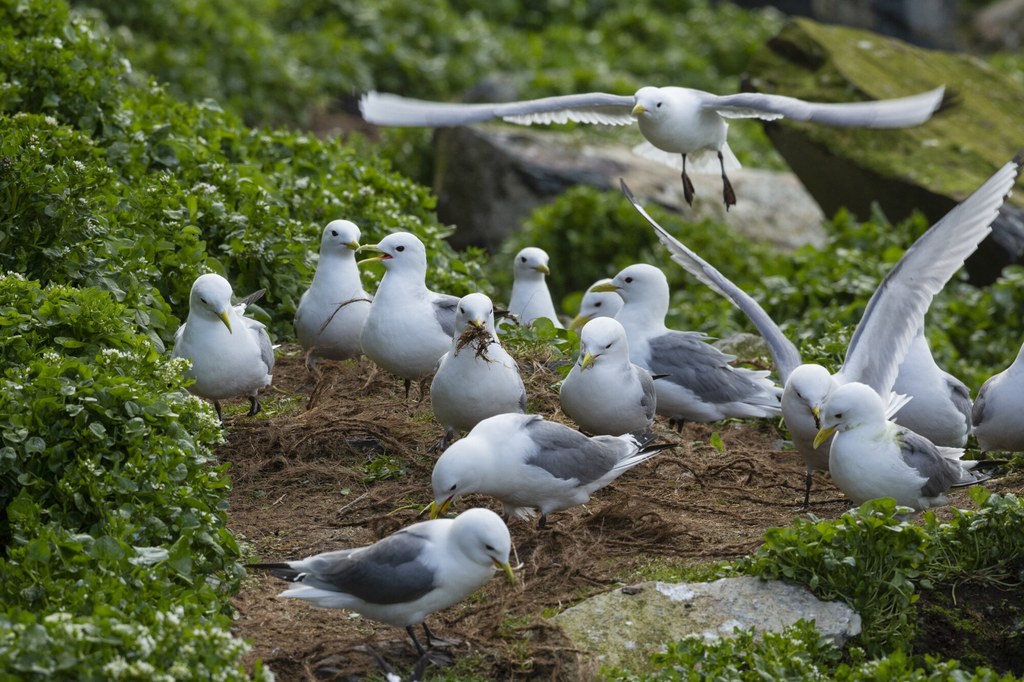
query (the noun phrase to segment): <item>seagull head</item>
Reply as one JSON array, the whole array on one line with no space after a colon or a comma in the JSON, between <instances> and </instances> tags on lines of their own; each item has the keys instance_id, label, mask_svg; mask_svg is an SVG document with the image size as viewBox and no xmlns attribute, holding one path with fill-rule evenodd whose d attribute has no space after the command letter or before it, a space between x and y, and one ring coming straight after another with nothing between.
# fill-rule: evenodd
<instances>
[{"instance_id":1,"label":"seagull head","mask_svg":"<svg viewBox=\"0 0 1024 682\"><path fill-rule=\"evenodd\" d=\"M545 251L536 247L526 247L517 253L514 260L513 269L514 278L521 280L533 279L540 280L546 275L550 273L548 266L549 257Z\"/></svg>"},{"instance_id":2,"label":"seagull head","mask_svg":"<svg viewBox=\"0 0 1024 682\"><path fill-rule=\"evenodd\" d=\"M230 317L232 306L232 288L226 279L219 275L210 273L202 275L195 280L190 293L190 315L194 314L209 319L218 319L232 332Z\"/></svg>"},{"instance_id":3,"label":"seagull head","mask_svg":"<svg viewBox=\"0 0 1024 682\"><path fill-rule=\"evenodd\" d=\"M373 246L363 245L358 248L359 252L368 251L379 254L359 261L359 264L370 262L382 262L388 271L394 270L426 273L426 251L424 245L415 235L405 232L397 232L389 235Z\"/></svg>"},{"instance_id":4,"label":"seagull head","mask_svg":"<svg viewBox=\"0 0 1024 682\"><path fill-rule=\"evenodd\" d=\"M483 329L489 331L493 337L495 330L492 300L483 293L471 293L460 299L456 313L456 326L457 333L468 328Z\"/></svg>"},{"instance_id":5,"label":"seagull head","mask_svg":"<svg viewBox=\"0 0 1024 682\"><path fill-rule=\"evenodd\" d=\"M598 291L614 291L620 296L624 304L623 308L651 310L653 314L660 314L663 319L668 310L670 295L667 278L659 268L646 264L633 264L622 270L606 285L595 285L591 290Z\"/></svg>"},{"instance_id":6,"label":"seagull head","mask_svg":"<svg viewBox=\"0 0 1024 682\"><path fill-rule=\"evenodd\" d=\"M876 423L885 423L885 405L876 391L867 385L857 382L852 382L840 386L834 390L825 402L820 429L814 440L814 446L817 447L836 431L842 432L851 430L865 424Z\"/></svg>"},{"instance_id":7,"label":"seagull head","mask_svg":"<svg viewBox=\"0 0 1024 682\"><path fill-rule=\"evenodd\" d=\"M484 566L491 565L502 571L510 582L515 584L515 577L509 562L509 557L511 550L511 538L507 527L500 517L492 511L482 508L473 508L462 513L453 520L450 535L455 545L468 559Z\"/></svg>"},{"instance_id":8,"label":"seagull head","mask_svg":"<svg viewBox=\"0 0 1024 682\"><path fill-rule=\"evenodd\" d=\"M611 279L602 279L590 287L581 299L579 313L569 324L569 328L578 331L590 321L600 317L614 317L622 306L622 299L612 291L595 291L594 287L611 284Z\"/></svg>"},{"instance_id":9,"label":"seagull head","mask_svg":"<svg viewBox=\"0 0 1024 682\"><path fill-rule=\"evenodd\" d=\"M804 364L795 368L787 380L783 393L783 404L790 404L796 403L801 410L805 410L812 415L817 428L821 427L821 412L828 397L837 384L830 372L821 365L813 364Z\"/></svg>"},{"instance_id":10,"label":"seagull head","mask_svg":"<svg viewBox=\"0 0 1024 682\"><path fill-rule=\"evenodd\" d=\"M612 318L602 317L590 321L582 329L580 339L581 354L578 363L581 371L591 367L596 360L601 357L607 357L622 363L628 362L629 351L626 333L621 323Z\"/></svg>"},{"instance_id":11,"label":"seagull head","mask_svg":"<svg viewBox=\"0 0 1024 682\"><path fill-rule=\"evenodd\" d=\"M325 226L322 236L320 250L321 254L332 253L353 253L360 248L359 240L361 235L359 228L349 220L334 220Z\"/></svg>"},{"instance_id":12,"label":"seagull head","mask_svg":"<svg viewBox=\"0 0 1024 682\"><path fill-rule=\"evenodd\" d=\"M661 88L650 86L639 89L634 96L634 106L631 113L634 117L657 120L667 115L671 105L671 100Z\"/></svg>"},{"instance_id":13,"label":"seagull head","mask_svg":"<svg viewBox=\"0 0 1024 682\"><path fill-rule=\"evenodd\" d=\"M432 474L432 484L434 500L430 508L430 519L436 518L446 513L453 502L460 496L478 491L486 464L479 450L478 444L471 431L467 436L448 447L436 462Z\"/></svg>"}]
</instances>

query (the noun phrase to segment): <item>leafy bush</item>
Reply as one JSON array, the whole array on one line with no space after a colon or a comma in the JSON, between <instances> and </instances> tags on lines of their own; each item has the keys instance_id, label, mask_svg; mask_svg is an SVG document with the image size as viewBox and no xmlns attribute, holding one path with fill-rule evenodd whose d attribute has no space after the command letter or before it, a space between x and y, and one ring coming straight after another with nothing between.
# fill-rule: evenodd
<instances>
[{"instance_id":1,"label":"leafy bush","mask_svg":"<svg viewBox=\"0 0 1024 682\"><path fill-rule=\"evenodd\" d=\"M130 311L98 288L45 287L12 274L0 277L0 354L5 369L0 380L0 543L0 669L19 679L65 678L88 679L245 679L240 661L246 645L231 638L227 602L242 576L238 547L227 529L223 498L227 482L224 469L212 463L212 446L220 441L220 429L208 407L182 390L181 365L165 359L137 329Z\"/></svg>"}]
</instances>

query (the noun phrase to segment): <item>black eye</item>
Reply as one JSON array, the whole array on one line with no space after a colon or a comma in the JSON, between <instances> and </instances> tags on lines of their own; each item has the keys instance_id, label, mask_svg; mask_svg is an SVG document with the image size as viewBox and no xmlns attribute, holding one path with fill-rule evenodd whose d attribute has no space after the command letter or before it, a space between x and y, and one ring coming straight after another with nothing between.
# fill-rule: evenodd
<instances>
[{"instance_id":1,"label":"black eye","mask_svg":"<svg viewBox=\"0 0 1024 682\"><path fill-rule=\"evenodd\" d=\"M395 251L402 252L405 250L405 246L398 246Z\"/></svg>"},{"instance_id":2,"label":"black eye","mask_svg":"<svg viewBox=\"0 0 1024 682\"><path fill-rule=\"evenodd\" d=\"M459 312L460 314L464 314L465 313L464 308L460 306L459 308Z\"/></svg>"},{"instance_id":3,"label":"black eye","mask_svg":"<svg viewBox=\"0 0 1024 682\"><path fill-rule=\"evenodd\" d=\"M613 344L612 343L608 343L605 348L608 349L610 349L611 348Z\"/></svg>"},{"instance_id":4,"label":"black eye","mask_svg":"<svg viewBox=\"0 0 1024 682\"><path fill-rule=\"evenodd\" d=\"M457 486L457 484L453 484L449 489L449 492L455 491Z\"/></svg>"},{"instance_id":5,"label":"black eye","mask_svg":"<svg viewBox=\"0 0 1024 682\"><path fill-rule=\"evenodd\" d=\"M200 299L203 304L207 304L206 298L200 297Z\"/></svg>"},{"instance_id":6,"label":"black eye","mask_svg":"<svg viewBox=\"0 0 1024 682\"><path fill-rule=\"evenodd\" d=\"M331 233L332 236L337 237L338 235L338 231L336 230L332 230Z\"/></svg>"},{"instance_id":7,"label":"black eye","mask_svg":"<svg viewBox=\"0 0 1024 682\"><path fill-rule=\"evenodd\" d=\"M485 544L485 549L489 551L495 551L495 548L492 546L488 544L486 546Z\"/></svg>"},{"instance_id":8,"label":"black eye","mask_svg":"<svg viewBox=\"0 0 1024 682\"><path fill-rule=\"evenodd\" d=\"M603 302L598 302L594 304L594 307L601 307L602 303Z\"/></svg>"},{"instance_id":9,"label":"black eye","mask_svg":"<svg viewBox=\"0 0 1024 682\"><path fill-rule=\"evenodd\" d=\"M522 257L520 258L521 262L525 263L527 262L527 258L526 257Z\"/></svg>"},{"instance_id":10,"label":"black eye","mask_svg":"<svg viewBox=\"0 0 1024 682\"><path fill-rule=\"evenodd\" d=\"M628 284L633 282L633 278L631 277L626 277L624 281Z\"/></svg>"},{"instance_id":11,"label":"black eye","mask_svg":"<svg viewBox=\"0 0 1024 682\"><path fill-rule=\"evenodd\" d=\"M837 419L841 419L843 417L843 413L837 413L833 416Z\"/></svg>"},{"instance_id":12,"label":"black eye","mask_svg":"<svg viewBox=\"0 0 1024 682\"><path fill-rule=\"evenodd\" d=\"M656 105L656 108L661 108L662 106L662 102L658 101Z\"/></svg>"}]
</instances>

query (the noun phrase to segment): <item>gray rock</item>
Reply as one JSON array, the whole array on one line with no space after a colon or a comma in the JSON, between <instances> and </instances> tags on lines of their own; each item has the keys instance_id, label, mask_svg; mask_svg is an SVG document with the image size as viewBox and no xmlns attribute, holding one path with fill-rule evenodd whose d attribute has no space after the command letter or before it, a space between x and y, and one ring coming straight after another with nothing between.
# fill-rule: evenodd
<instances>
[{"instance_id":1,"label":"gray rock","mask_svg":"<svg viewBox=\"0 0 1024 682\"><path fill-rule=\"evenodd\" d=\"M819 631L840 645L861 631L861 617L844 603L820 601L804 588L777 581L766 581L753 577L724 578L708 583L677 583L647 582L598 595L566 610L552 619L581 651L590 655L595 671L602 666L628 666L635 669L645 667L650 654L663 649L664 644L692 635L708 638L730 637L734 628L753 629L758 635L766 631L780 631L800 619L814 620Z\"/></svg>"},{"instance_id":2,"label":"gray rock","mask_svg":"<svg viewBox=\"0 0 1024 682\"><path fill-rule=\"evenodd\" d=\"M579 137L550 130L490 125L439 130L435 138L436 151L435 188L440 219L459 228L449 241L458 249L472 244L494 251L507 235L515 231L536 207L552 201L569 187L580 184L617 191L623 177L640 200L657 202L697 221L707 217L730 225L742 234L790 250L807 243L819 246L824 243L823 213L793 174L745 168L729 174L740 201L727 214L720 199L721 181L717 174L693 175L698 195L693 207L685 205L678 171L631 153L630 144L586 144Z\"/></svg>"}]
</instances>

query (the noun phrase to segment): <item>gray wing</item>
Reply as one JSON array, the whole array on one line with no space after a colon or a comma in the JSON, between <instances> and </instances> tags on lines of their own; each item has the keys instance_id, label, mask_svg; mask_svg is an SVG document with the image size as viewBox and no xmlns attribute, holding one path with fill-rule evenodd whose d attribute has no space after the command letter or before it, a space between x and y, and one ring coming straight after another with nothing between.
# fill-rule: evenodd
<instances>
[{"instance_id":1,"label":"gray wing","mask_svg":"<svg viewBox=\"0 0 1024 682\"><path fill-rule=\"evenodd\" d=\"M918 125L929 119L942 102L945 88L941 86L933 90L902 98L846 103L817 103L784 96L755 93L745 93L723 96L697 91L703 107L713 109L724 117L750 117L771 120L782 117L840 127L897 128Z\"/></svg>"},{"instance_id":2,"label":"gray wing","mask_svg":"<svg viewBox=\"0 0 1024 682\"><path fill-rule=\"evenodd\" d=\"M836 378L841 383L856 381L867 384L884 396L890 393L899 368L933 298L989 233L1000 207L1016 181L1024 155L1019 153L965 200L955 207L912 244L874 292L854 333L841 369Z\"/></svg>"},{"instance_id":3,"label":"gray wing","mask_svg":"<svg viewBox=\"0 0 1024 682\"><path fill-rule=\"evenodd\" d=\"M977 395L973 403L971 414L972 423L975 429L984 422L986 417L985 413L987 405L987 393L993 381L998 375L995 375L984 382Z\"/></svg>"},{"instance_id":4,"label":"gray wing","mask_svg":"<svg viewBox=\"0 0 1024 682\"><path fill-rule=\"evenodd\" d=\"M648 363L651 373L667 375L660 380L677 384L693 392L703 401L713 404L744 401L754 394L763 392L762 388L735 370L729 363L731 358L705 342L702 334L691 332L670 331L649 340L650 357Z\"/></svg>"},{"instance_id":5,"label":"gray wing","mask_svg":"<svg viewBox=\"0 0 1024 682\"><path fill-rule=\"evenodd\" d=\"M969 388L961 381L957 378L947 373L944 373L944 380L949 391L950 399L959 413L961 413L967 421L969 426L972 424L972 403L970 396Z\"/></svg>"},{"instance_id":6,"label":"gray wing","mask_svg":"<svg viewBox=\"0 0 1024 682\"><path fill-rule=\"evenodd\" d=\"M614 125L627 125L635 120L630 113L634 103L634 96L623 96L597 92L504 103L471 104L435 102L413 99L385 93L369 92L362 97L359 104L364 120L377 125L398 126L421 126L434 127L462 125L494 119L501 119L518 124L575 122Z\"/></svg>"},{"instance_id":7,"label":"gray wing","mask_svg":"<svg viewBox=\"0 0 1024 682\"><path fill-rule=\"evenodd\" d=\"M174 334L174 344L176 349L180 342L183 335L186 327L186 323L182 323L176 330Z\"/></svg>"},{"instance_id":8,"label":"gray wing","mask_svg":"<svg viewBox=\"0 0 1024 682\"><path fill-rule=\"evenodd\" d=\"M636 365L632 365L633 372L638 378L640 382L642 390L641 405L644 410L645 417L650 421L655 418L656 410L656 390L652 376L648 371Z\"/></svg>"},{"instance_id":9,"label":"gray wing","mask_svg":"<svg viewBox=\"0 0 1024 682\"><path fill-rule=\"evenodd\" d=\"M596 481L613 469L620 459L615 451L600 439L589 438L581 433L564 425L538 418L524 423L530 439L537 445L537 450L525 459L526 464L542 468L556 478L567 480L576 479L582 485Z\"/></svg>"},{"instance_id":10,"label":"gray wing","mask_svg":"<svg viewBox=\"0 0 1024 682\"><path fill-rule=\"evenodd\" d=\"M619 181L623 193L644 219L651 225L659 239L670 251L674 260L693 276L717 293L727 298L746 315L767 341L781 381L785 383L793 369L801 364L801 357L795 345L786 337L778 326L755 300L698 255L672 236L650 216L634 197L624 180Z\"/></svg>"},{"instance_id":11,"label":"gray wing","mask_svg":"<svg viewBox=\"0 0 1024 682\"><path fill-rule=\"evenodd\" d=\"M896 439L901 448L901 454L905 463L916 470L919 474L927 479L921 490L922 496L933 497L941 494L961 480L961 468L957 462L942 456L937 448L932 442L912 431L901 428Z\"/></svg>"},{"instance_id":12,"label":"gray wing","mask_svg":"<svg viewBox=\"0 0 1024 682\"><path fill-rule=\"evenodd\" d=\"M250 332L256 336L259 346L261 354L261 358L266 365L268 374L272 372L275 364L275 358L273 345L264 324L252 318L242 318Z\"/></svg>"},{"instance_id":13,"label":"gray wing","mask_svg":"<svg viewBox=\"0 0 1024 682\"><path fill-rule=\"evenodd\" d=\"M242 306L242 311L244 312L245 307L252 304L261 299L264 296L266 289L260 289L253 292L240 300L235 306Z\"/></svg>"},{"instance_id":14,"label":"gray wing","mask_svg":"<svg viewBox=\"0 0 1024 682\"><path fill-rule=\"evenodd\" d=\"M377 604L391 604L412 602L434 589L437 580L433 570L421 558L430 545L427 539L413 531L404 530L393 534L362 550L346 550L319 555L308 560L309 572L299 579L303 584L331 591L348 593L367 602Z\"/></svg>"},{"instance_id":15,"label":"gray wing","mask_svg":"<svg viewBox=\"0 0 1024 682\"><path fill-rule=\"evenodd\" d=\"M436 320L446 335L450 337L454 336L455 330L455 321L458 304L460 299L454 296L443 294L435 294L435 299L433 302L435 317Z\"/></svg>"}]
</instances>

